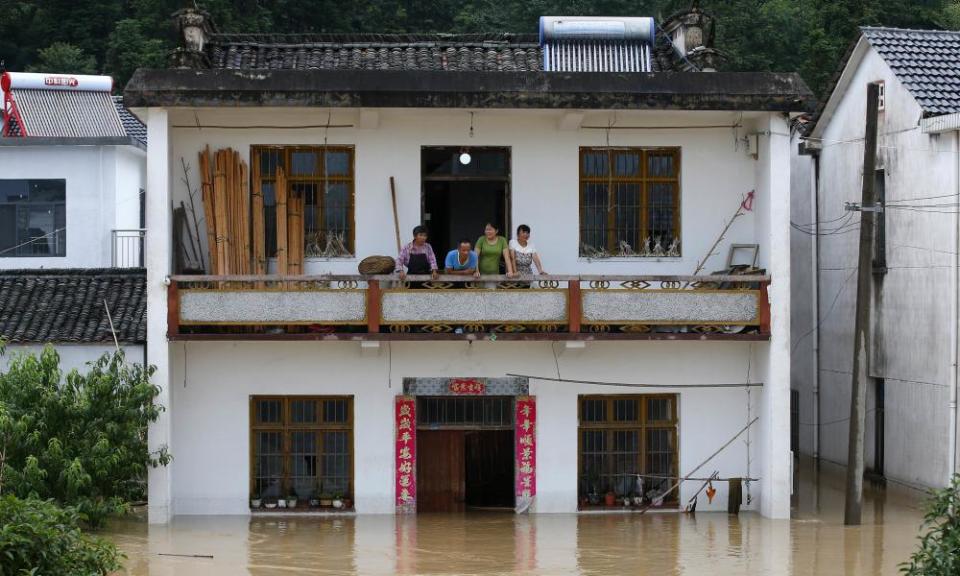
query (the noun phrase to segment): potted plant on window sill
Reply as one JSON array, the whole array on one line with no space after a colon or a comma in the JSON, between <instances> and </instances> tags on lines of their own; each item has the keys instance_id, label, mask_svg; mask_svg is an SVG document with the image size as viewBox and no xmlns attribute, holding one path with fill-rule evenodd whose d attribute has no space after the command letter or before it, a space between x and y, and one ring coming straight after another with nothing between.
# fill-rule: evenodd
<instances>
[{"instance_id":1,"label":"potted plant on window sill","mask_svg":"<svg viewBox=\"0 0 960 576\"><path fill-rule=\"evenodd\" d=\"M262 500L259 493L254 493L250 501L250 507L253 509L259 509L262 504Z\"/></svg>"},{"instance_id":2,"label":"potted plant on window sill","mask_svg":"<svg viewBox=\"0 0 960 576\"><path fill-rule=\"evenodd\" d=\"M612 489L608 489L604 496L604 502L605 506L610 507L614 507L617 503L617 499L616 495Z\"/></svg>"},{"instance_id":3,"label":"potted plant on window sill","mask_svg":"<svg viewBox=\"0 0 960 576\"><path fill-rule=\"evenodd\" d=\"M595 506L600 503L600 496L597 489L597 485L599 480L599 475L595 469L591 469L588 474L588 480L590 487L587 497L589 504Z\"/></svg>"},{"instance_id":4,"label":"potted plant on window sill","mask_svg":"<svg viewBox=\"0 0 960 576\"><path fill-rule=\"evenodd\" d=\"M343 504L343 508L347 510L352 509L353 505L353 500L349 497L344 497L342 500Z\"/></svg>"},{"instance_id":5,"label":"potted plant on window sill","mask_svg":"<svg viewBox=\"0 0 960 576\"><path fill-rule=\"evenodd\" d=\"M342 494L338 493L334 495L332 502L333 509L342 509L344 505L343 506Z\"/></svg>"},{"instance_id":6,"label":"potted plant on window sill","mask_svg":"<svg viewBox=\"0 0 960 576\"><path fill-rule=\"evenodd\" d=\"M292 493L287 496L286 503L287 508L292 509L296 509L298 502L298 496L294 493Z\"/></svg>"}]
</instances>

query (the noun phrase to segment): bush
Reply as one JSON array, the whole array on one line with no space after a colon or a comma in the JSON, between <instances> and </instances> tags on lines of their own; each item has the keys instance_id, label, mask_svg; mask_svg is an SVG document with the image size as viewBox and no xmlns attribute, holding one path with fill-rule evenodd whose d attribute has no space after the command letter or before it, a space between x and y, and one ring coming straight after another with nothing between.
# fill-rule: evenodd
<instances>
[{"instance_id":1,"label":"bush","mask_svg":"<svg viewBox=\"0 0 960 576\"><path fill-rule=\"evenodd\" d=\"M65 506L75 507L81 518L94 527L100 525L109 515L124 512L130 502L145 499L147 467L167 464L170 458L165 449L152 453L147 448L147 425L158 418L163 408L152 403L160 390L148 381L154 369L127 363L122 353L108 354L90 364L85 374L73 370L64 377L59 367L59 355L49 346L38 356L27 354L14 356L6 373L0 373L0 491L24 498L52 499Z\"/></svg>"},{"instance_id":2,"label":"bush","mask_svg":"<svg viewBox=\"0 0 960 576\"><path fill-rule=\"evenodd\" d=\"M953 477L950 487L933 491L927 505L923 526L926 531L920 538L920 547L911 557L910 562L901 565L901 571L908 576L954 576L960 573L960 473Z\"/></svg>"},{"instance_id":3,"label":"bush","mask_svg":"<svg viewBox=\"0 0 960 576\"><path fill-rule=\"evenodd\" d=\"M79 527L80 518L75 510L59 508L54 502L34 499L22 500L11 495L0 497L0 576L43 575L98 576L120 569L121 555L113 544L101 539L84 534Z\"/></svg>"}]
</instances>

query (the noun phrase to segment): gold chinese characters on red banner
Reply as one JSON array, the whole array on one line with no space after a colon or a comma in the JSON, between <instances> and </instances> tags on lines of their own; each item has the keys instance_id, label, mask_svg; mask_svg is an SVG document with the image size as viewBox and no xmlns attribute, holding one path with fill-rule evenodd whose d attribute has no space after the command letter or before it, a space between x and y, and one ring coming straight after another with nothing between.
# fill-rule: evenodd
<instances>
[{"instance_id":1,"label":"gold chinese characters on red banner","mask_svg":"<svg viewBox=\"0 0 960 576\"><path fill-rule=\"evenodd\" d=\"M396 437L395 449L396 453L396 485L395 489L397 510L403 512L416 512L416 416L415 399L411 397L397 396L395 404L395 415Z\"/></svg>"},{"instance_id":2,"label":"gold chinese characters on red banner","mask_svg":"<svg viewBox=\"0 0 960 576\"><path fill-rule=\"evenodd\" d=\"M451 394L460 395L482 395L486 393L485 384L482 380L473 378L453 378L448 383L448 390Z\"/></svg>"},{"instance_id":3,"label":"gold chinese characters on red banner","mask_svg":"<svg viewBox=\"0 0 960 576\"><path fill-rule=\"evenodd\" d=\"M515 452L517 469L516 478L516 495L519 501L529 501L536 493L536 405L534 397L518 397L516 401L516 430L515 434L516 442Z\"/></svg>"}]
</instances>

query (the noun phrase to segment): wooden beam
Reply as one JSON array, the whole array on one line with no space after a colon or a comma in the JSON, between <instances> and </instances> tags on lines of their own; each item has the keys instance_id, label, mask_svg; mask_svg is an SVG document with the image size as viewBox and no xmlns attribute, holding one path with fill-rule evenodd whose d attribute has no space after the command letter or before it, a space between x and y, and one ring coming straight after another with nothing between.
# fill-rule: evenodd
<instances>
[{"instance_id":1,"label":"wooden beam","mask_svg":"<svg viewBox=\"0 0 960 576\"><path fill-rule=\"evenodd\" d=\"M379 333L380 329L381 299L381 295L380 282L376 280L369 280L366 295L366 304L367 326L368 333L374 334Z\"/></svg>"},{"instance_id":2,"label":"wooden beam","mask_svg":"<svg viewBox=\"0 0 960 576\"><path fill-rule=\"evenodd\" d=\"M771 312L768 291L769 281L765 281L760 284L760 289L758 297L758 309L759 327L760 333L769 336L771 332Z\"/></svg>"},{"instance_id":3,"label":"wooden beam","mask_svg":"<svg viewBox=\"0 0 960 576\"><path fill-rule=\"evenodd\" d=\"M179 302L178 285L175 280L171 280L168 287L167 332L168 339L175 339L179 334Z\"/></svg>"},{"instance_id":4,"label":"wooden beam","mask_svg":"<svg viewBox=\"0 0 960 576\"><path fill-rule=\"evenodd\" d=\"M570 280L568 283L568 307L567 311L568 317L568 332L573 333L579 333L581 329L582 307L582 295L579 280Z\"/></svg>"}]
</instances>

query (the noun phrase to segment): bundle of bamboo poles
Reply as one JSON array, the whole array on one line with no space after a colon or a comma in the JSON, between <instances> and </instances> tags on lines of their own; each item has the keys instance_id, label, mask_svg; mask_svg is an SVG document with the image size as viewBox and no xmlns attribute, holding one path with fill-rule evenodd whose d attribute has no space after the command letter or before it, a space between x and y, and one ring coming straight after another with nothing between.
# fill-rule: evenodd
<instances>
[{"instance_id":1,"label":"bundle of bamboo poles","mask_svg":"<svg viewBox=\"0 0 960 576\"><path fill-rule=\"evenodd\" d=\"M202 197L204 207L211 271L214 275L249 274L252 268L251 239L250 221L251 217L251 202L247 164L240 158L239 153L229 148L216 151L211 158L211 151L207 146L199 155Z\"/></svg>"},{"instance_id":2,"label":"bundle of bamboo poles","mask_svg":"<svg viewBox=\"0 0 960 576\"><path fill-rule=\"evenodd\" d=\"M289 189L287 179L283 168L278 167L275 175L277 246L277 272L281 274L298 275L303 273L303 266L305 247L305 223L304 212L306 204L306 198L302 192L295 189Z\"/></svg>"},{"instance_id":3,"label":"bundle of bamboo poles","mask_svg":"<svg viewBox=\"0 0 960 576\"><path fill-rule=\"evenodd\" d=\"M239 153L229 148L215 151L211 162L211 151L207 146L200 154L202 192L212 275L266 274L267 270L264 203L262 188L262 175L258 157L254 158L252 178L252 193L246 163L240 159ZM305 224L304 219L305 199L303 194L295 191L290 194L284 169L278 167L275 177L277 244L277 274L303 274Z\"/></svg>"}]
</instances>

